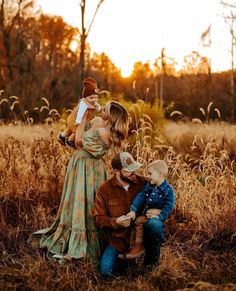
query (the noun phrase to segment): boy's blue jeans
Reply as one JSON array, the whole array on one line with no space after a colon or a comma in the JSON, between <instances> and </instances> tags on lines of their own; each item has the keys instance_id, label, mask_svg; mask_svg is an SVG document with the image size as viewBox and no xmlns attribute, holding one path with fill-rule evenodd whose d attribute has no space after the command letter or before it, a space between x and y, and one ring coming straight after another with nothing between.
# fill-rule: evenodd
<instances>
[{"instance_id":1,"label":"boy's blue jeans","mask_svg":"<svg viewBox=\"0 0 236 291\"><path fill-rule=\"evenodd\" d=\"M148 220L144 225L144 243L146 251L144 262L145 265L150 265L158 263L160 255L160 248L164 238L163 225L162 221L155 217ZM109 277L117 275L120 271L124 271L127 267L127 262L121 260L117 257L120 253L118 250L111 246L108 246L105 250L101 258L100 265L100 273L105 276Z\"/></svg>"},{"instance_id":2,"label":"boy's blue jeans","mask_svg":"<svg viewBox=\"0 0 236 291\"><path fill-rule=\"evenodd\" d=\"M164 229L163 222L159 219L156 217L152 218L150 218L144 225L144 244L146 252L144 262L145 265L151 265L159 262L160 254L160 250L162 243L164 240Z\"/></svg>"}]
</instances>

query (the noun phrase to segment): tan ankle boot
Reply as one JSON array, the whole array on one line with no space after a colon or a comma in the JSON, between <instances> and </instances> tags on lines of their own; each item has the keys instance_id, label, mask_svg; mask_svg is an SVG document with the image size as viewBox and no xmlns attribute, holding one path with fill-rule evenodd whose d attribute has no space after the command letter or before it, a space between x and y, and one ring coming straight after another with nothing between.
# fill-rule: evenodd
<instances>
[{"instance_id":1,"label":"tan ankle boot","mask_svg":"<svg viewBox=\"0 0 236 291\"><path fill-rule=\"evenodd\" d=\"M145 251L145 249L143 243L135 243L135 244L131 250L127 253L125 254L125 258L128 259L134 259L142 255Z\"/></svg>"}]
</instances>

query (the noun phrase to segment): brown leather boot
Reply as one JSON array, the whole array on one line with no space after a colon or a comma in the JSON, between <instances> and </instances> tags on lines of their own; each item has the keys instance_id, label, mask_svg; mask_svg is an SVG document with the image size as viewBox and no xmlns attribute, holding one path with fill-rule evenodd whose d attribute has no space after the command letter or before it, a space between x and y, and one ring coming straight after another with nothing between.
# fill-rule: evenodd
<instances>
[{"instance_id":1,"label":"brown leather boot","mask_svg":"<svg viewBox=\"0 0 236 291\"><path fill-rule=\"evenodd\" d=\"M124 254L125 259L134 259L142 255L145 251L145 249L143 243L139 242L141 243L135 243L135 245L133 247L128 253Z\"/></svg>"}]
</instances>

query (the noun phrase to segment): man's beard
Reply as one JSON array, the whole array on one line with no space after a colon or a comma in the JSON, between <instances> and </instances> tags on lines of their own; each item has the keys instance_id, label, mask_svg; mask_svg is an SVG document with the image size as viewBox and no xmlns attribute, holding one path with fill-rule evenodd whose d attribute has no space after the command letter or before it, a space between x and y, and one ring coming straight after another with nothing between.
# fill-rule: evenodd
<instances>
[{"instance_id":1,"label":"man's beard","mask_svg":"<svg viewBox=\"0 0 236 291\"><path fill-rule=\"evenodd\" d=\"M122 172L120 172L120 177L122 180L122 181L130 183L131 181L132 183L135 177L135 174L130 175L132 176L127 177L123 176Z\"/></svg>"}]
</instances>

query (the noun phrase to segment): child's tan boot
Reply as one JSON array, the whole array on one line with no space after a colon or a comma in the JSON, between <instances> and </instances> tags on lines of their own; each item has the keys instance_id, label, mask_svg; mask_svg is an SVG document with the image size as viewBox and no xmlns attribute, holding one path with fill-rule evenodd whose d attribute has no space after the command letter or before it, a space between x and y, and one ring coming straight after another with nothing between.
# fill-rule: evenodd
<instances>
[{"instance_id":1,"label":"child's tan boot","mask_svg":"<svg viewBox=\"0 0 236 291\"><path fill-rule=\"evenodd\" d=\"M139 242L141 243L135 243L135 244L131 250L127 253L124 255L126 259L134 259L142 255L145 251L145 249L143 243Z\"/></svg>"}]
</instances>

